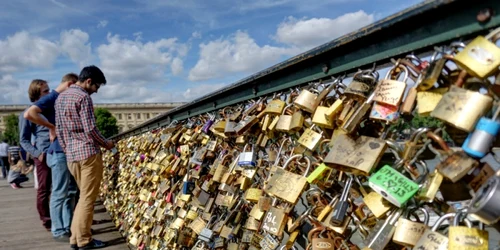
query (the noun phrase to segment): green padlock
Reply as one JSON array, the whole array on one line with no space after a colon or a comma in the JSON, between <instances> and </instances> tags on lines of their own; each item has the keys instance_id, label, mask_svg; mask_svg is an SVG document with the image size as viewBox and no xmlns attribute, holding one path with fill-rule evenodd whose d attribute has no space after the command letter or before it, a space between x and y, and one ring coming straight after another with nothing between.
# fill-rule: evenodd
<instances>
[{"instance_id":1,"label":"green padlock","mask_svg":"<svg viewBox=\"0 0 500 250\"><path fill-rule=\"evenodd\" d=\"M398 207L400 207L406 203L419 189L419 185L388 165L385 165L378 171L369 178L369 186L376 192L383 196L387 200Z\"/></svg>"}]
</instances>

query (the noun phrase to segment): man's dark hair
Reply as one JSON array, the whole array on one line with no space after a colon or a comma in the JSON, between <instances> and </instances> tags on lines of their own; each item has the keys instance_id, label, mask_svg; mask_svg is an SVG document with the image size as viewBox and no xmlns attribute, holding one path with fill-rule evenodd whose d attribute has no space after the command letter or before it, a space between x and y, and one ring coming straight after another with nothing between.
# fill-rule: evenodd
<instances>
[{"instance_id":1,"label":"man's dark hair","mask_svg":"<svg viewBox=\"0 0 500 250\"><path fill-rule=\"evenodd\" d=\"M102 71L97 67L93 65L89 65L91 66L87 66L82 69L78 78L78 82L83 82L88 79L90 78L92 80L92 84L99 84L103 85L106 84L106 80L104 75Z\"/></svg>"}]
</instances>

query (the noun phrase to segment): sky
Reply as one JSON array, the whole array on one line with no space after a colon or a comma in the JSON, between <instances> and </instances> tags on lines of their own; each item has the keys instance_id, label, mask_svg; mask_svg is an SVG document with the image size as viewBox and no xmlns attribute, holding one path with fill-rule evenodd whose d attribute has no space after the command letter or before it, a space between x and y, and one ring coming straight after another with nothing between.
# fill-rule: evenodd
<instances>
[{"instance_id":1,"label":"sky","mask_svg":"<svg viewBox=\"0 0 500 250\"><path fill-rule=\"evenodd\" d=\"M92 96L95 103L163 102L186 102L205 95L282 61L365 26L420 2L416 0L255 0L102 0L2 0L0 4L0 104L28 104L27 89L31 80L37 78L47 80L51 88L55 88L63 75L70 72L79 73L82 67L92 64L102 68L108 83Z\"/></svg>"}]
</instances>

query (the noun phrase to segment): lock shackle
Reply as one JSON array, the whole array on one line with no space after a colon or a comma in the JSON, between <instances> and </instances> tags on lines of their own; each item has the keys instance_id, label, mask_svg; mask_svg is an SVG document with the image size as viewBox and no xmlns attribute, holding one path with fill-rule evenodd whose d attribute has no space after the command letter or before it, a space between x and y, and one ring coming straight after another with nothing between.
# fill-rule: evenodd
<instances>
[{"instance_id":1,"label":"lock shackle","mask_svg":"<svg viewBox=\"0 0 500 250\"><path fill-rule=\"evenodd\" d=\"M460 221L463 219L467 227L471 228L472 227L472 223L466 218L468 213L468 209L464 209L459 211L458 211L455 216L453 220L453 226L459 226ZM468 222L470 223L467 223Z\"/></svg>"},{"instance_id":2,"label":"lock shackle","mask_svg":"<svg viewBox=\"0 0 500 250\"><path fill-rule=\"evenodd\" d=\"M429 221L430 221L430 217L429 213L425 208L421 207L414 207L413 209L412 207L407 215L407 217L408 219L410 215L413 215L417 217L418 219L418 215L416 213L417 210L422 212L424 216L424 219L423 224L428 225Z\"/></svg>"},{"instance_id":3,"label":"lock shackle","mask_svg":"<svg viewBox=\"0 0 500 250\"><path fill-rule=\"evenodd\" d=\"M406 82L408 78L409 74L407 67L398 63L386 73L385 79L388 80L396 80L391 78L391 73L394 73L397 68L400 68L403 72L404 73L403 80L402 82Z\"/></svg>"},{"instance_id":4,"label":"lock shackle","mask_svg":"<svg viewBox=\"0 0 500 250\"><path fill-rule=\"evenodd\" d=\"M452 151L451 150L442 137L437 135L437 134L432 131L428 131L427 133L427 137L431 139L439 145L442 149L448 153Z\"/></svg>"},{"instance_id":5,"label":"lock shackle","mask_svg":"<svg viewBox=\"0 0 500 250\"><path fill-rule=\"evenodd\" d=\"M177 125L178 124L178 120L173 120L165 127L168 128L169 128L173 126L173 125Z\"/></svg>"},{"instance_id":6,"label":"lock shackle","mask_svg":"<svg viewBox=\"0 0 500 250\"><path fill-rule=\"evenodd\" d=\"M281 143L277 154L276 160L274 162L273 166L278 166L280 157L284 146L285 144L285 142L287 142L291 145L293 145L293 142L291 138L290 137L286 137Z\"/></svg>"},{"instance_id":7,"label":"lock shackle","mask_svg":"<svg viewBox=\"0 0 500 250\"><path fill-rule=\"evenodd\" d=\"M425 133L431 130L430 128L426 127L421 127L417 129L416 129L411 135L408 141L414 142L418 142L418 140L421 136L421 134Z\"/></svg>"},{"instance_id":8,"label":"lock shackle","mask_svg":"<svg viewBox=\"0 0 500 250\"><path fill-rule=\"evenodd\" d=\"M307 173L308 175L310 169L311 163L309 158L304 156L301 154L296 154L287 159L287 160L282 168L282 169L286 170L286 168L292 161L297 159L298 160L305 159L305 160L307 164L307 168L303 176L307 176Z\"/></svg>"},{"instance_id":9,"label":"lock shackle","mask_svg":"<svg viewBox=\"0 0 500 250\"><path fill-rule=\"evenodd\" d=\"M285 115L287 110L293 107L293 103L289 104L284 107L281 115Z\"/></svg>"},{"instance_id":10,"label":"lock shackle","mask_svg":"<svg viewBox=\"0 0 500 250\"><path fill-rule=\"evenodd\" d=\"M407 72L410 73L412 78L417 78L421 73L421 69L419 68L408 59L401 59L403 60L399 60L399 64L407 67L407 69L411 69Z\"/></svg>"},{"instance_id":11,"label":"lock shackle","mask_svg":"<svg viewBox=\"0 0 500 250\"><path fill-rule=\"evenodd\" d=\"M494 43L499 39L500 39L500 27L499 27L495 29L489 33L484 37L488 40L492 40L493 44Z\"/></svg>"},{"instance_id":12,"label":"lock shackle","mask_svg":"<svg viewBox=\"0 0 500 250\"><path fill-rule=\"evenodd\" d=\"M249 143L245 144L245 145L242 152L244 152L242 153L246 152L247 146L250 144ZM252 151L254 149L254 145L252 145Z\"/></svg>"}]
</instances>

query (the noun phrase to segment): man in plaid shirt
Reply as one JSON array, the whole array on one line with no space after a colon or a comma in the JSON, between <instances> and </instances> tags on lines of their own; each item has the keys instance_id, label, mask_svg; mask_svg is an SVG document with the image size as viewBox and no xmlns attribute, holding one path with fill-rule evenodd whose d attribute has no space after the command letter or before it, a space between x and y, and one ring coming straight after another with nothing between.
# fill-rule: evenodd
<instances>
[{"instance_id":1,"label":"man in plaid shirt","mask_svg":"<svg viewBox=\"0 0 500 250\"><path fill-rule=\"evenodd\" d=\"M114 147L114 143L104 138L99 131L96 125L96 121L93 108L93 103L90 95L97 92L101 85L105 84L106 80L101 70L95 66L89 66L82 69L76 84L70 86L68 90L60 94L56 102L56 133L60 143L67 157L68 166L69 170L74 177L80 190L80 198L75 211L71 227L71 231L70 244L73 249L92 249L104 247L106 243L93 239L90 231L93 219L94 203L98 195L100 183L102 178L103 168L102 158L100 147L110 149Z\"/></svg>"}]
</instances>

